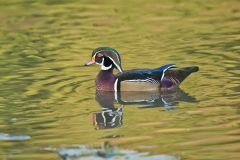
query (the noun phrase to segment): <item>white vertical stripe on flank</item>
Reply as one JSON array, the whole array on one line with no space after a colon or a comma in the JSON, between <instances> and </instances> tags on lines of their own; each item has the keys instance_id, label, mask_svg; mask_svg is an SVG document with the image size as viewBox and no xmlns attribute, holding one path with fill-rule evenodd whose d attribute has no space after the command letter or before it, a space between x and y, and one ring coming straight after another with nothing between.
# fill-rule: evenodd
<instances>
[{"instance_id":1,"label":"white vertical stripe on flank","mask_svg":"<svg viewBox=\"0 0 240 160\"><path fill-rule=\"evenodd\" d=\"M114 92L115 98L116 102L117 100L117 91L118 93L117 88L118 79L116 79L114 85L114 90L115 94Z\"/></svg>"}]
</instances>

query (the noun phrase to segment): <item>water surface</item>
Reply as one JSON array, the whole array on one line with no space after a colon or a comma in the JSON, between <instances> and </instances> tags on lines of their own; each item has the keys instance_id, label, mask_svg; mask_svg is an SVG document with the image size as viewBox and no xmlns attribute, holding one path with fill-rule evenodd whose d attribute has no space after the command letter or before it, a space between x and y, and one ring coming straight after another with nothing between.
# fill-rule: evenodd
<instances>
[{"instance_id":1,"label":"water surface","mask_svg":"<svg viewBox=\"0 0 240 160\"><path fill-rule=\"evenodd\" d=\"M72 149L80 145L86 146L91 151L107 142L116 147L118 151L130 156L131 154L124 151L131 151L137 154L146 153L146 156L164 156L183 159L200 160L213 160L240 159L239 103L240 88L239 84L240 70L240 4L238 0L213 0L207 1L195 0L188 2L175 0L121 1L101 1L43 0L39 1L27 0L16 0L6 1L0 0L0 135L0 159L33 159L37 160L60 159L59 150L68 148ZM196 65L200 67L200 71L192 75L182 83L180 91L170 94L139 95L135 97L125 96L130 103L111 101L111 95L106 104L96 98L94 80L99 68L98 66L90 67L83 67L84 63L89 60L92 50L100 46L109 46L117 49L121 55L124 69L145 68L152 68L169 63L175 63L180 67ZM104 122L101 115L109 116ZM135 100L148 100L137 104Z\"/></svg>"}]
</instances>

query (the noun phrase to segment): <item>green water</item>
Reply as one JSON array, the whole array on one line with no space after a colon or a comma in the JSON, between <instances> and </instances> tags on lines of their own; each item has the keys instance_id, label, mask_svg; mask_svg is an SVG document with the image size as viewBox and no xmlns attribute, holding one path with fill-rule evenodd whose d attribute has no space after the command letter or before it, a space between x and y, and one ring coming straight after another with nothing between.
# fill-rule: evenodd
<instances>
[{"instance_id":1,"label":"green water","mask_svg":"<svg viewBox=\"0 0 240 160\"><path fill-rule=\"evenodd\" d=\"M135 159L140 159L137 154L146 153L145 157L167 160L172 159L211 160L240 160L240 120L239 111L240 98L240 2L236 0L211 0L207 1L197 0L188 1L172 0L159 0L127 1L123 0L109 1L38 0L0 0L0 159L9 160L61 160L62 149L69 154L74 147L81 145L86 146L92 151L106 143L111 143L120 154L131 155L133 151L137 153ZM122 105L115 102L116 114L119 120L116 126L107 129L99 128L94 120L94 116L102 110L101 106L95 99L95 91L94 80L100 66L88 67L82 65L89 60L93 49L100 46L110 46L118 50L122 58L123 69L144 68L153 68L169 63L175 63L180 67L196 65L200 67L200 71L187 78L181 85L182 91L168 95L157 97L155 104L126 104ZM75 159L80 159L81 155L75 155ZM168 104L163 103L162 99L166 100ZM113 158L117 155L113 154L109 157ZM77 147L77 154L81 148Z\"/></svg>"}]
</instances>

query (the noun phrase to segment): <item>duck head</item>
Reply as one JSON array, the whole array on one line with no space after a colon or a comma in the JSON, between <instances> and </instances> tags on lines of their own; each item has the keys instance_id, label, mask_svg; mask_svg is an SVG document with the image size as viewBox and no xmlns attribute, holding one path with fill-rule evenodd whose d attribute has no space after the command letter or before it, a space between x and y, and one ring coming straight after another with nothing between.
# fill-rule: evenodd
<instances>
[{"instance_id":1,"label":"duck head","mask_svg":"<svg viewBox=\"0 0 240 160\"><path fill-rule=\"evenodd\" d=\"M113 70L115 68L120 72L122 72L121 61L119 53L114 49L109 47L100 47L93 50L91 59L87 64L86 62L85 66L94 65L92 64L97 64L101 66L101 70Z\"/></svg>"}]
</instances>

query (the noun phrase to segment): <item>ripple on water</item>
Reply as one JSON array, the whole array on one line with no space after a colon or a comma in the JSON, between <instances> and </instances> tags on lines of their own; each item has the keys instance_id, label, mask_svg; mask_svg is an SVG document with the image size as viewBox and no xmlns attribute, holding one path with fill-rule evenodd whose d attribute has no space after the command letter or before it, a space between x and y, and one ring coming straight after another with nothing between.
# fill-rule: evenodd
<instances>
[{"instance_id":1,"label":"ripple on water","mask_svg":"<svg viewBox=\"0 0 240 160\"><path fill-rule=\"evenodd\" d=\"M22 141L31 139L31 137L27 135L12 135L5 133L0 133L0 141Z\"/></svg>"},{"instance_id":2,"label":"ripple on water","mask_svg":"<svg viewBox=\"0 0 240 160\"><path fill-rule=\"evenodd\" d=\"M144 159L178 159L172 156L161 156L162 153L170 154L174 152L183 159L216 159L220 160L233 159L240 159L239 149L240 145L239 131L239 60L240 42L239 19L240 13L239 2L235 0L229 1L222 0L205 2L200 0L190 1L164 1L160 3L156 1L129 1L127 5L120 1L93 2L89 1L74 1L64 0L51 2L46 0L36 2L14 0L0 2L0 76L0 157L6 155L6 159L57 159L50 156L60 154L67 154L66 159L101 159L96 155L97 149L85 147L87 157L82 154L70 154L82 152L83 148L71 144L87 144L91 145L107 140L111 140L127 148L157 154L156 157L148 154L118 149L112 154L111 159ZM87 67L82 66L90 59L92 49L104 45L116 48L121 56L124 70L139 68L152 68L169 63L176 63L178 67L182 67L196 65L200 67L200 71L192 75L180 86L187 93L184 99L173 96L175 104L158 101L153 105L147 104L147 107L137 104L125 105L122 111L123 118L121 127L104 130L93 130L91 115L95 113L101 114L102 106L95 101L95 92L94 79L99 69L97 66ZM52 152L42 153L42 146L63 146L69 146L61 149L57 148ZM162 112L163 108L157 107L166 105L165 110L173 112ZM170 98L164 96L164 102L170 102ZM15 150L21 152L15 155Z\"/></svg>"},{"instance_id":3,"label":"ripple on water","mask_svg":"<svg viewBox=\"0 0 240 160\"><path fill-rule=\"evenodd\" d=\"M150 155L149 153L145 152L139 152L131 150L117 149L110 146L104 146L101 148L90 148L86 146L82 145L81 145L69 148L53 149L55 148L46 148L46 150L55 151L56 151L63 160L102 160L107 158L109 160L126 160L124 159L131 160L150 160L148 159L155 160L180 160L180 157L176 156L164 155Z\"/></svg>"}]
</instances>

